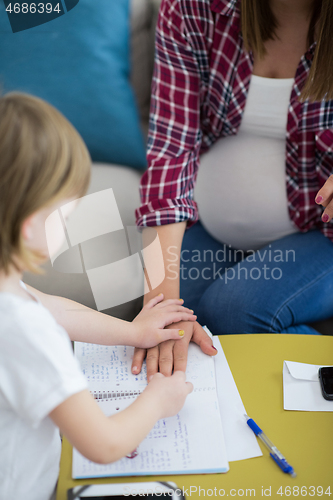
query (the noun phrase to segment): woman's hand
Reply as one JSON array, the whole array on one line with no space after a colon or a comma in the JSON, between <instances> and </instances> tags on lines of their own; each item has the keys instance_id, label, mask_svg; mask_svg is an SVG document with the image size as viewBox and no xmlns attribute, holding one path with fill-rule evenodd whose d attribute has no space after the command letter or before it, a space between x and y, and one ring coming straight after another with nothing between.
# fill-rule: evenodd
<instances>
[{"instance_id":1,"label":"woman's hand","mask_svg":"<svg viewBox=\"0 0 333 500\"><path fill-rule=\"evenodd\" d=\"M188 348L190 341L194 342L198 345L204 353L211 356L215 355L217 351L213 345L211 339L202 328L198 322L184 321L171 326L173 329L177 328L185 332L182 342L177 342L173 340L168 340L146 351L145 349L135 349L132 364L132 372L137 375L141 370L143 361L147 356L147 378L149 382L153 375L159 371L166 376L171 376L172 370L177 371L179 370L185 372L187 363L187 358Z\"/></svg>"},{"instance_id":2,"label":"woman's hand","mask_svg":"<svg viewBox=\"0 0 333 500\"><path fill-rule=\"evenodd\" d=\"M325 183L323 187L319 190L314 201L318 204L322 205L325 209L323 213L321 218L324 223L328 222L332 219L333 215L333 175L331 175Z\"/></svg>"},{"instance_id":3,"label":"woman's hand","mask_svg":"<svg viewBox=\"0 0 333 500\"><path fill-rule=\"evenodd\" d=\"M132 322L133 334L133 341L130 345L143 348L151 348L162 342L172 339L175 343L183 338L185 334L183 329L179 325L179 321L191 322L195 321L196 317L191 310L182 306L184 300L180 299L175 299L163 300L163 294L161 293L146 304L141 311ZM172 325L167 329L164 328L169 325ZM172 324L177 322L177 325Z\"/></svg>"}]
</instances>

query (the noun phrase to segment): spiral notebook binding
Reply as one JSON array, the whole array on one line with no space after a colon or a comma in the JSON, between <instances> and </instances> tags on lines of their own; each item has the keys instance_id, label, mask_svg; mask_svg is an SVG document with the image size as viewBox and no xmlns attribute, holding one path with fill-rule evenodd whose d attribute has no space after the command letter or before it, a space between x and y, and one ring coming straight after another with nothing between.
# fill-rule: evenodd
<instances>
[{"instance_id":1,"label":"spiral notebook binding","mask_svg":"<svg viewBox=\"0 0 333 500\"><path fill-rule=\"evenodd\" d=\"M96 401L106 401L115 399L126 398L135 398L142 393L138 389L134 391L95 391L91 393Z\"/></svg>"},{"instance_id":2,"label":"spiral notebook binding","mask_svg":"<svg viewBox=\"0 0 333 500\"><path fill-rule=\"evenodd\" d=\"M128 398L135 398L142 393L139 389L134 391L97 391L91 392L95 400L100 401L106 401L115 399ZM204 388L194 388L194 392L207 392L205 391L215 390L215 387L206 387Z\"/></svg>"},{"instance_id":3,"label":"spiral notebook binding","mask_svg":"<svg viewBox=\"0 0 333 500\"><path fill-rule=\"evenodd\" d=\"M205 387L201 388L203 387L195 388L194 387L193 392L203 392L212 391L216 390L215 386L207 386L209 387Z\"/></svg>"}]
</instances>

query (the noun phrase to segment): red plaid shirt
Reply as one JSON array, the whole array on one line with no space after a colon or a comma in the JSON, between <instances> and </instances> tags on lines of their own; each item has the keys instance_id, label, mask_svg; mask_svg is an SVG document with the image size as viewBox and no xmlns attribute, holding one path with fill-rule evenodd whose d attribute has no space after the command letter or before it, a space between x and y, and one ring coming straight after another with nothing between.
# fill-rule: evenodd
<instances>
[{"instance_id":1,"label":"red plaid shirt","mask_svg":"<svg viewBox=\"0 0 333 500\"><path fill-rule=\"evenodd\" d=\"M237 134L244 110L253 67L253 55L245 51L240 30L240 14L237 0L162 0L156 35L156 50L148 147L148 168L141 180L141 194L142 206L136 211L137 225L150 226L168 224L187 220L192 225L198 218L198 210L193 195L200 155L221 137ZM286 185L290 218L300 230L304 232L316 227L333 240L333 227L331 223L324 224L320 218L322 210L314 201L316 193L333 172L333 101L307 102L301 103L298 99L312 63L315 43L301 59L296 73L289 106L286 135Z\"/></svg>"}]
</instances>

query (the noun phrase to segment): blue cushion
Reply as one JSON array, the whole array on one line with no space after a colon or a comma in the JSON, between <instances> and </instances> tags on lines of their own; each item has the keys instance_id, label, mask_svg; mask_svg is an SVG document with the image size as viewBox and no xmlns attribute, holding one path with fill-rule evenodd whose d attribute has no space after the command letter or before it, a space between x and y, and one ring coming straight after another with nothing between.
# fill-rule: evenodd
<instances>
[{"instance_id":1,"label":"blue cushion","mask_svg":"<svg viewBox=\"0 0 333 500\"><path fill-rule=\"evenodd\" d=\"M43 98L59 109L73 124L81 134L87 145L94 161L117 163L139 168L145 168L145 147L134 96L129 81L130 62L129 49L129 0L81 0L74 8L65 14L45 24L13 34L5 9L4 3L0 1L0 85L3 91L17 90L27 92Z\"/></svg>"}]
</instances>

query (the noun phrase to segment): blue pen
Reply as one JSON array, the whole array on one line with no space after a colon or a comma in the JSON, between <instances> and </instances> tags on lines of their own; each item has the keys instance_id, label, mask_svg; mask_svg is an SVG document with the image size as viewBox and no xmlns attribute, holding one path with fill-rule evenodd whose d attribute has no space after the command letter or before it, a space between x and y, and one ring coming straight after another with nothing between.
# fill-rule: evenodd
<instances>
[{"instance_id":1,"label":"blue pen","mask_svg":"<svg viewBox=\"0 0 333 500\"><path fill-rule=\"evenodd\" d=\"M247 423L250 428L254 433L266 446L270 452L270 455L283 472L291 475L291 477L296 477L296 473L295 473L293 468L288 464L285 458L273 444L260 428L254 421L254 420L245 415L246 420L247 418Z\"/></svg>"}]
</instances>

